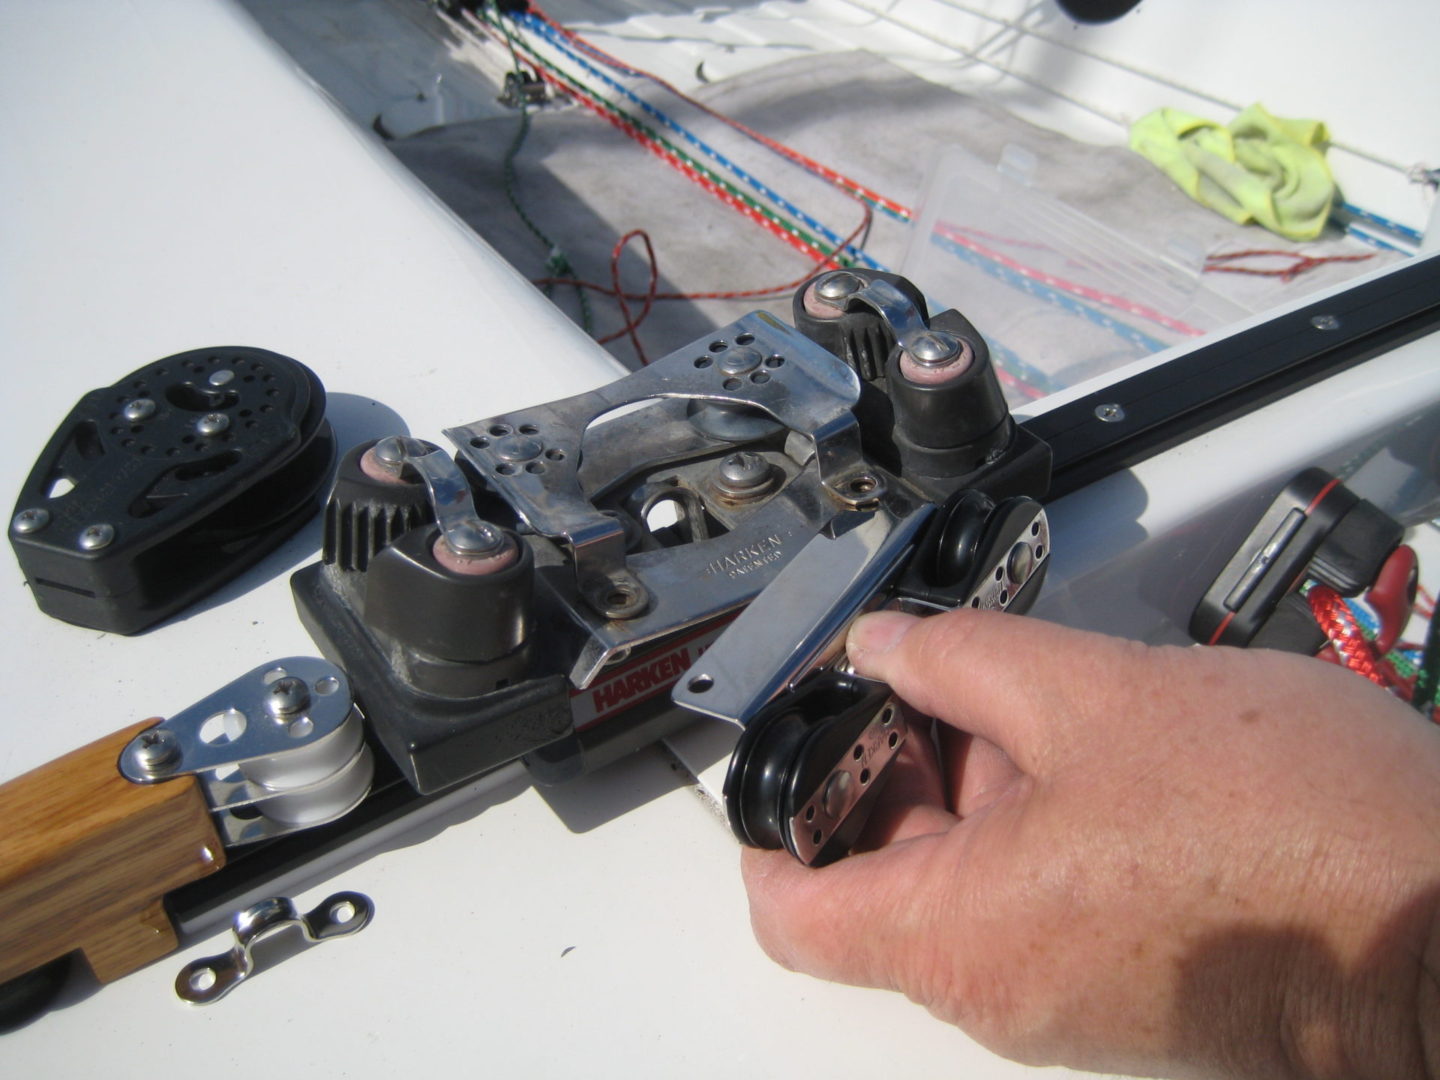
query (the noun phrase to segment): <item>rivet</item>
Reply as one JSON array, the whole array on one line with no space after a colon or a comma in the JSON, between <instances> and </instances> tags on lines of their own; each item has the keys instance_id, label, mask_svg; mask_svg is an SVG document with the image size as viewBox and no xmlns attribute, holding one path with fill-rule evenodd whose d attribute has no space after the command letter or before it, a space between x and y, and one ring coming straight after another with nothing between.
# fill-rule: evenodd
<instances>
[{"instance_id":1,"label":"rivet","mask_svg":"<svg viewBox=\"0 0 1440 1080\"><path fill-rule=\"evenodd\" d=\"M447 547L457 555L476 557L487 557L499 554L510 543L503 531L487 522L477 521L453 524L445 528L442 538Z\"/></svg>"},{"instance_id":2,"label":"rivet","mask_svg":"<svg viewBox=\"0 0 1440 1080\"><path fill-rule=\"evenodd\" d=\"M515 463L529 461L540 456L544 449L543 443L531 436L515 435L503 438L495 444L494 453L497 458L503 461Z\"/></svg>"},{"instance_id":3,"label":"rivet","mask_svg":"<svg viewBox=\"0 0 1440 1080\"><path fill-rule=\"evenodd\" d=\"M817 297L834 304L859 291L864 285L856 275L845 271L836 271L821 279L814 287Z\"/></svg>"},{"instance_id":4,"label":"rivet","mask_svg":"<svg viewBox=\"0 0 1440 1080\"><path fill-rule=\"evenodd\" d=\"M729 375L741 375L749 373L760 366L764 358L763 354L753 347L743 346L729 351L720 358L718 366L721 371Z\"/></svg>"},{"instance_id":5,"label":"rivet","mask_svg":"<svg viewBox=\"0 0 1440 1080\"><path fill-rule=\"evenodd\" d=\"M1014 545L1007 561L1007 571L1011 580L1017 584L1022 584L1028 580L1036 565L1035 553L1029 544L1022 541Z\"/></svg>"},{"instance_id":6,"label":"rivet","mask_svg":"<svg viewBox=\"0 0 1440 1080\"><path fill-rule=\"evenodd\" d=\"M826 814L833 818L839 818L845 808L847 798L853 783L853 776L847 771L842 770L834 774L827 784L823 797L823 806Z\"/></svg>"},{"instance_id":7,"label":"rivet","mask_svg":"<svg viewBox=\"0 0 1440 1080\"><path fill-rule=\"evenodd\" d=\"M936 331L929 331L914 336L907 344L906 350L917 363L928 366L944 364L957 356L962 347L958 339L949 334Z\"/></svg>"}]
</instances>

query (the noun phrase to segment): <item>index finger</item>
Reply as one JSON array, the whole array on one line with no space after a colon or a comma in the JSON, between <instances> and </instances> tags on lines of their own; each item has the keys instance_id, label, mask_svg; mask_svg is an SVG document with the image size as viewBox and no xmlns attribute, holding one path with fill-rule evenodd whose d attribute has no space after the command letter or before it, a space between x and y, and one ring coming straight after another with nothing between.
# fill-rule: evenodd
<instances>
[{"instance_id":1,"label":"index finger","mask_svg":"<svg viewBox=\"0 0 1440 1080\"><path fill-rule=\"evenodd\" d=\"M955 727L981 736L1005 751L1021 770L1034 775L1081 722L1089 727L1128 712L1125 700L1134 675L1153 662L1147 647L1138 643L1062 627L1041 620L994 612L963 609L923 619L888 611L864 615L853 624L846 643L850 663L860 675L886 682L910 705Z\"/></svg>"}]
</instances>

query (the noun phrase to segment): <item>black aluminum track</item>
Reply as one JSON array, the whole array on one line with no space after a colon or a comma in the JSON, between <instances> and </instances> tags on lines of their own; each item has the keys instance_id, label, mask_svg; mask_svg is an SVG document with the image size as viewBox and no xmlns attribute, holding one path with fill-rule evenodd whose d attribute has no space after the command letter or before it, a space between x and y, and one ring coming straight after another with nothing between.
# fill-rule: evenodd
<instances>
[{"instance_id":1,"label":"black aluminum track","mask_svg":"<svg viewBox=\"0 0 1440 1080\"><path fill-rule=\"evenodd\" d=\"M1050 499L1068 494L1327 377L1440 328L1440 256L1410 263L1380 278L1363 283L1210 344L1024 422L1025 428L1051 445L1054 459ZM1117 405L1123 418L1106 422L1099 414L1114 415Z\"/></svg>"}]
</instances>

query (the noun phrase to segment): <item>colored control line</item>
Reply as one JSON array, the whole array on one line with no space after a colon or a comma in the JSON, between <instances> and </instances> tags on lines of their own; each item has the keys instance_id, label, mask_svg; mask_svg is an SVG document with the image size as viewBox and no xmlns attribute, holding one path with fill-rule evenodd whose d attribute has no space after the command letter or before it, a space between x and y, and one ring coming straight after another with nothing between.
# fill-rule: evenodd
<instances>
[{"instance_id":1,"label":"colored control line","mask_svg":"<svg viewBox=\"0 0 1440 1080\"><path fill-rule=\"evenodd\" d=\"M661 110L618 81L585 60L580 54L565 43L567 39L545 22L533 16L521 16L522 22L539 33L586 72L598 79L631 102L662 126L679 136L696 149L748 186L837 247L844 242L841 236L820 222L758 178ZM883 270L888 269L861 249L852 246L845 249L846 255L872 269Z\"/></svg>"},{"instance_id":2,"label":"colored control line","mask_svg":"<svg viewBox=\"0 0 1440 1080\"><path fill-rule=\"evenodd\" d=\"M828 260L832 257L816 238L763 206L675 146L642 121L599 96L537 52L533 46L522 38L517 40L519 47L537 66L538 74L559 91L572 97L700 185L704 189L809 257ZM485 21L498 29L498 21L486 10ZM838 259L840 265L848 265L849 259Z\"/></svg>"}]
</instances>

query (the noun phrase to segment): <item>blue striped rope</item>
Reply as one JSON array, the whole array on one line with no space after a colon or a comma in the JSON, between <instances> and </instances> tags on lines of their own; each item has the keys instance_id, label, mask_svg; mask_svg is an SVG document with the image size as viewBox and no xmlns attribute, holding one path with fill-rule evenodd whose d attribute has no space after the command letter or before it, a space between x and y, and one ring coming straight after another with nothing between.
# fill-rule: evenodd
<instances>
[{"instance_id":1,"label":"blue striped rope","mask_svg":"<svg viewBox=\"0 0 1440 1080\"><path fill-rule=\"evenodd\" d=\"M598 62L624 74L646 80L684 99L683 95L651 73L628 65L604 53L580 39L569 39L570 44L582 51ZM733 129L777 156L803 168L803 164L795 161L740 125ZM568 51L569 47L560 40L565 36L560 34L544 20L532 15L524 16L535 21L538 29L548 37L559 47ZM908 223L908 216L880 202L873 202L858 193L852 193L870 204L874 209L902 223ZM886 269L877 264L874 269Z\"/></svg>"},{"instance_id":2,"label":"blue striped rope","mask_svg":"<svg viewBox=\"0 0 1440 1080\"><path fill-rule=\"evenodd\" d=\"M1336 219L1348 236L1376 248L1409 256L1415 254L1412 250L1383 239L1355 222L1344 222Z\"/></svg>"},{"instance_id":3,"label":"blue striped rope","mask_svg":"<svg viewBox=\"0 0 1440 1080\"><path fill-rule=\"evenodd\" d=\"M930 242L945 251L975 266L987 274L1013 287L1059 307L1151 353L1166 350L1169 345L1087 304L1070 294L1054 288L985 256L941 235L932 233Z\"/></svg>"},{"instance_id":4,"label":"blue striped rope","mask_svg":"<svg viewBox=\"0 0 1440 1080\"><path fill-rule=\"evenodd\" d=\"M1337 205L1336 209L1354 218L1386 230L1417 245L1422 242L1423 236L1419 231L1347 202L1342 202Z\"/></svg>"},{"instance_id":5,"label":"blue striped rope","mask_svg":"<svg viewBox=\"0 0 1440 1080\"><path fill-rule=\"evenodd\" d=\"M518 17L524 25L538 33L585 71L603 82L632 102L657 122L671 131L754 190L825 238L838 248L844 243L844 237L824 225L658 108L590 63L570 46L563 37L547 24L533 15L525 14ZM846 245L843 250L854 259L873 269L885 271L886 267L858 246Z\"/></svg>"},{"instance_id":6,"label":"blue striped rope","mask_svg":"<svg viewBox=\"0 0 1440 1080\"><path fill-rule=\"evenodd\" d=\"M992 363L1008 372L1022 382L1046 394L1054 393L1059 387L1049 375L1025 361L1012 349L1000 342L991 335L987 334L984 339L989 351Z\"/></svg>"}]
</instances>

